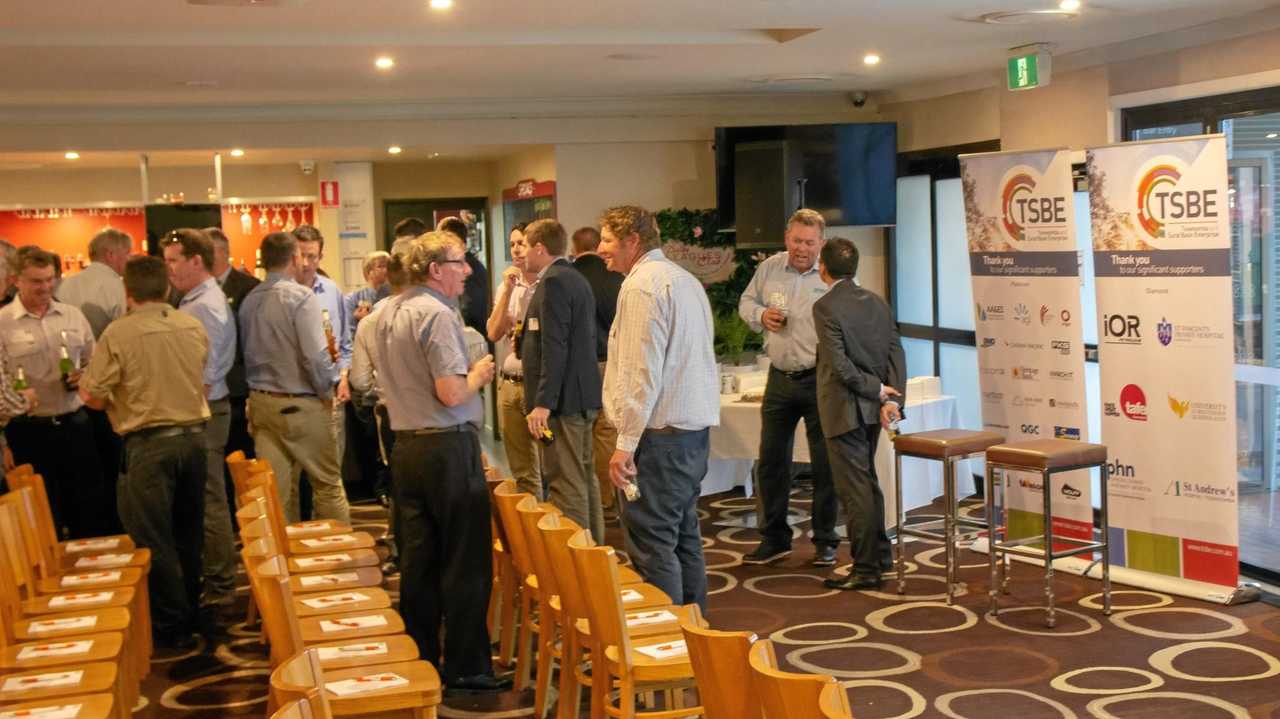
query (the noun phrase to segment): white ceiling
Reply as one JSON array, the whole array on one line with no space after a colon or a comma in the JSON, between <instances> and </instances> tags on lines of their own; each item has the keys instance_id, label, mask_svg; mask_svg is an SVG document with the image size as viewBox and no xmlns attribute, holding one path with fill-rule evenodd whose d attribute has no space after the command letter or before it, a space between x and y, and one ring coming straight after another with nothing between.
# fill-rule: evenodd
<instances>
[{"instance_id":1,"label":"white ceiling","mask_svg":"<svg viewBox=\"0 0 1280 719\"><path fill-rule=\"evenodd\" d=\"M241 158L232 157L229 153L230 148L219 148L225 167L286 164L307 160L319 162L343 162L366 161L389 162L454 162L493 161L518 151L525 146L504 144L462 145L441 144L405 147L399 155L388 155L386 148L346 147L249 148ZM72 164L66 160L61 152L18 152L0 153L0 171L45 169L138 167L140 153L131 151L95 151L85 153ZM151 167L213 166L213 150L166 150L146 152Z\"/></svg>"},{"instance_id":2,"label":"white ceiling","mask_svg":"<svg viewBox=\"0 0 1280 719\"><path fill-rule=\"evenodd\" d=\"M0 26L0 107L62 106L95 107L457 100L618 97L775 92L881 90L1001 68L1009 46L1050 41L1062 55L1256 13L1275 6L1274 0L1111 0L1095 6L1087 1L1077 18L1036 26L994 26L963 21L996 10L1056 8L1056 0L650 0L640 3L609 0L457 0L452 11L433 11L424 0L272 0L288 7L225 7L192 5L182 0L8 0ZM782 44L762 30L772 28L818 28L816 32ZM371 62L380 53L394 55L398 66L389 73L378 73ZM830 82L761 82L793 75L826 75ZM860 60L867 51L880 52L885 62L867 69Z\"/></svg>"}]
</instances>

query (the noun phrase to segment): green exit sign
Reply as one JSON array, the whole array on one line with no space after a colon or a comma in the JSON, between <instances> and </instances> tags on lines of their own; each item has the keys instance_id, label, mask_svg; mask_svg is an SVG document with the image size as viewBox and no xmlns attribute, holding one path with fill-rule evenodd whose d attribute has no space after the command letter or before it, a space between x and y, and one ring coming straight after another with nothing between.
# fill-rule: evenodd
<instances>
[{"instance_id":1,"label":"green exit sign","mask_svg":"<svg viewBox=\"0 0 1280 719\"><path fill-rule=\"evenodd\" d=\"M1050 55L1042 50L1011 56L1007 62L1007 88L1012 91L1032 89L1049 85L1050 63Z\"/></svg>"}]
</instances>

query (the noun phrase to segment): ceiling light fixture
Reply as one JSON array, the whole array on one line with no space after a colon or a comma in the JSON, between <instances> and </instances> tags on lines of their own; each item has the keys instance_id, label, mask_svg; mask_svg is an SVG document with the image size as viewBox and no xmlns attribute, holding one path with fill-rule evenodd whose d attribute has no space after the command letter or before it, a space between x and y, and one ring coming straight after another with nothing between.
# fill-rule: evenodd
<instances>
[{"instance_id":1,"label":"ceiling light fixture","mask_svg":"<svg viewBox=\"0 0 1280 719\"><path fill-rule=\"evenodd\" d=\"M1271 133L1266 134L1266 139L1275 139L1278 137L1280 137L1280 133L1273 132Z\"/></svg>"},{"instance_id":2,"label":"ceiling light fixture","mask_svg":"<svg viewBox=\"0 0 1280 719\"><path fill-rule=\"evenodd\" d=\"M454 4L453 0L430 0L429 5L432 9L439 10L446 10L452 8Z\"/></svg>"},{"instance_id":3,"label":"ceiling light fixture","mask_svg":"<svg viewBox=\"0 0 1280 719\"><path fill-rule=\"evenodd\" d=\"M245 153L244 149L235 148L230 151L230 155L236 158L243 157Z\"/></svg>"},{"instance_id":4,"label":"ceiling light fixture","mask_svg":"<svg viewBox=\"0 0 1280 719\"><path fill-rule=\"evenodd\" d=\"M1079 10L1081 6L1080 0L1062 0L1059 4L1059 9L1069 12L1074 12Z\"/></svg>"},{"instance_id":5,"label":"ceiling light fixture","mask_svg":"<svg viewBox=\"0 0 1280 719\"><path fill-rule=\"evenodd\" d=\"M880 55L876 53L869 53L864 56L863 61L865 65L872 66L878 65L881 61Z\"/></svg>"},{"instance_id":6,"label":"ceiling light fixture","mask_svg":"<svg viewBox=\"0 0 1280 719\"><path fill-rule=\"evenodd\" d=\"M375 63L376 68L384 71L392 69L395 65L395 61L392 57L383 55L376 58Z\"/></svg>"},{"instance_id":7,"label":"ceiling light fixture","mask_svg":"<svg viewBox=\"0 0 1280 719\"><path fill-rule=\"evenodd\" d=\"M402 154L403 150L399 145L394 145L387 148L387 152L393 155L397 155Z\"/></svg>"},{"instance_id":8,"label":"ceiling light fixture","mask_svg":"<svg viewBox=\"0 0 1280 719\"><path fill-rule=\"evenodd\" d=\"M76 160L80 159L80 154L75 151L68 151L64 153L65 159L70 160Z\"/></svg>"},{"instance_id":9,"label":"ceiling light fixture","mask_svg":"<svg viewBox=\"0 0 1280 719\"><path fill-rule=\"evenodd\" d=\"M431 159L432 158L437 158L441 155L440 154L439 152L434 152L430 154Z\"/></svg>"}]
</instances>

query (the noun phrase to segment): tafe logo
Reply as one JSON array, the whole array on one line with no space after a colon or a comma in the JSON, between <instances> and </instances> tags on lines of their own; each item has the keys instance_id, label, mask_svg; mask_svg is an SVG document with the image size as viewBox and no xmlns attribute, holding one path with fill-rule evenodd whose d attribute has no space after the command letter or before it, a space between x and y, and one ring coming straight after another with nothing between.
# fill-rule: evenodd
<instances>
[{"instance_id":1,"label":"tafe logo","mask_svg":"<svg viewBox=\"0 0 1280 719\"><path fill-rule=\"evenodd\" d=\"M1143 391L1137 384L1127 384L1120 393L1120 409L1124 416L1131 420L1147 422L1147 402Z\"/></svg>"},{"instance_id":2,"label":"tafe logo","mask_svg":"<svg viewBox=\"0 0 1280 719\"><path fill-rule=\"evenodd\" d=\"M1157 164L1149 169L1139 182L1137 188L1137 204L1139 225L1152 239L1166 236L1165 227L1168 222L1180 220L1206 220L1218 217L1218 198L1216 189L1195 190L1180 190L1176 189L1182 174L1173 164Z\"/></svg>"}]
</instances>

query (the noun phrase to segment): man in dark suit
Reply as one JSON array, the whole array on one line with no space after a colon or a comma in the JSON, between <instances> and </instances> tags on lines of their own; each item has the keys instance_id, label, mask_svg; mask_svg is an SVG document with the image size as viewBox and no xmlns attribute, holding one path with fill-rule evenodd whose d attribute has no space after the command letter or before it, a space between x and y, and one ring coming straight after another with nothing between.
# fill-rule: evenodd
<instances>
[{"instance_id":1,"label":"man in dark suit","mask_svg":"<svg viewBox=\"0 0 1280 719\"><path fill-rule=\"evenodd\" d=\"M829 238L820 254L820 274L831 289L812 306L818 340L817 357L818 410L830 460L833 482L846 514L853 565L848 577L833 576L824 583L834 589L872 589L880 587L881 573L891 567L891 546L884 529L884 500L873 465L881 425L887 427L900 418L906 372L905 357L891 310L881 297L857 285L854 279L859 258L857 249L849 239Z\"/></svg>"},{"instance_id":2,"label":"man in dark suit","mask_svg":"<svg viewBox=\"0 0 1280 719\"><path fill-rule=\"evenodd\" d=\"M596 228L588 226L576 230L572 237L573 267L586 277L596 301L596 354L600 375L604 375L607 356L608 336L615 317L618 297L624 277L621 273L609 270L605 262L596 251L601 241L600 233ZM609 474L608 463L616 444L617 431L604 412L599 412L593 427L593 445L595 474L600 487L602 504L606 508L612 506L615 493Z\"/></svg>"},{"instance_id":3,"label":"man in dark suit","mask_svg":"<svg viewBox=\"0 0 1280 719\"><path fill-rule=\"evenodd\" d=\"M474 328L482 335L487 335L487 320L490 314L491 288L487 269L472 250L469 237L471 229L465 221L457 217L447 217L440 220L435 229L452 233L460 238L467 249L464 259L471 271L465 282L463 295L459 299L459 306L465 325Z\"/></svg>"},{"instance_id":4,"label":"man in dark suit","mask_svg":"<svg viewBox=\"0 0 1280 719\"><path fill-rule=\"evenodd\" d=\"M229 260L229 239L219 227L209 227L204 231L212 241L214 250L212 273L225 295L232 315L235 319L237 337L234 363L226 378L229 390L230 408L230 428L226 450L228 454L237 450L244 451L247 457L254 457L253 441L249 434L245 409L248 396L248 386L246 382L242 340L240 335L238 310L243 299L260 282L256 277L231 266Z\"/></svg>"},{"instance_id":5,"label":"man in dark suit","mask_svg":"<svg viewBox=\"0 0 1280 719\"><path fill-rule=\"evenodd\" d=\"M596 360L596 302L589 283L565 258L569 238L561 224L553 220L538 220L524 230L527 242L526 269L542 273L525 315L521 355L528 426L534 437L542 439L549 428L553 436L543 454L550 502L585 529L589 528L597 543L605 539L599 486L593 474L592 427L602 405L601 378Z\"/></svg>"}]
</instances>

